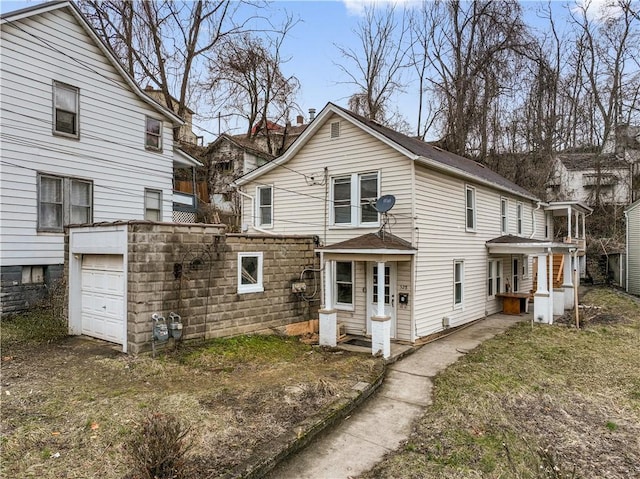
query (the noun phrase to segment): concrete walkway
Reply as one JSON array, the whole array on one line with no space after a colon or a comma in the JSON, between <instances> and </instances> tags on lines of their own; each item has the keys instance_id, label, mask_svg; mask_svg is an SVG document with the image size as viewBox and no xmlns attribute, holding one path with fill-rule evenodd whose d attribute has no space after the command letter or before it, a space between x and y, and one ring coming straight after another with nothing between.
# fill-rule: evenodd
<instances>
[{"instance_id":1,"label":"concrete walkway","mask_svg":"<svg viewBox=\"0 0 640 479\"><path fill-rule=\"evenodd\" d=\"M486 340L502 332L519 321L530 320L532 315L509 316L497 314L424 346L414 353L389 366L388 373L380 390L355 413L308 445L305 449L279 465L267 476L272 479L288 478L303 479L347 479L367 471L381 460L386 453L397 449L402 441L408 438L414 421L421 417L427 406L431 404L432 378L467 352L473 349Z\"/></svg>"}]
</instances>

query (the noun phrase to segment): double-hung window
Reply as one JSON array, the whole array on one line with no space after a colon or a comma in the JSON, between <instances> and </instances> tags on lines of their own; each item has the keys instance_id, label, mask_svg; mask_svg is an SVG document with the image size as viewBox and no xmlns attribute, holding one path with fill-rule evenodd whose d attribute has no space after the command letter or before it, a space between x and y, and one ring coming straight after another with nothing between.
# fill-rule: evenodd
<instances>
[{"instance_id":1,"label":"double-hung window","mask_svg":"<svg viewBox=\"0 0 640 479\"><path fill-rule=\"evenodd\" d=\"M379 176L378 172L358 174L356 173L346 176L332 178L332 224L340 226L367 227L379 225L378 213L374 206L379 194Z\"/></svg>"},{"instance_id":2,"label":"double-hung window","mask_svg":"<svg viewBox=\"0 0 640 479\"><path fill-rule=\"evenodd\" d=\"M500 206L501 210L501 233L505 235L508 234L508 200L505 198L501 198Z\"/></svg>"},{"instance_id":3,"label":"double-hung window","mask_svg":"<svg viewBox=\"0 0 640 479\"><path fill-rule=\"evenodd\" d=\"M488 260L487 275L487 296L492 297L501 292L501 288L502 260Z\"/></svg>"},{"instance_id":4,"label":"double-hung window","mask_svg":"<svg viewBox=\"0 0 640 479\"><path fill-rule=\"evenodd\" d=\"M145 189L145 220L154 221L162 221L162 190Z\"/></svg>"},{"instance_id":5,"label":"double-hung window","mask_svg":"<svg viewBox=\"0 0 640 479\"><path fill-rule=\"evenodd\" d=\"M476 231L476 189L470 186L466 186L465 191L466 220L466 231Z\"/></svg>"},{"instance_id":6,"label":"double-hung window","mask_svg":"<svg viewBox=\"0 0 640 479\"><path fill-rule=\"evenodd\" d=\"M454 309L462 308L463 303L464 285L464 260L455 260L454 263Z\"/></svg>"},{"instance_id":7,"label":"double-hung window","mask_svg":"<svg viewBox=\"0 0 640 479\"><path fill-rule=\"evenodd\" d=\"M517 231L517 232L520 236L523 232L523 204L519 202L518 201L516 208Z\"/></svg>"},{"instance_id":8,"label":"double-hung window","mask_svg":"<svg viewBox=\"0 0 640 479\"><path fill-rule=\"evenodd\" d=\"M255 292L260 292L264 291L263 280L263 252L256 252L254 253L238 253L238 293L241 294Z\"/></svg>"},{"instance_id":9,"label":"double-hung window","mask_svg":"<svg viewBox=\"0 0 640 479\"><path fill-rule=\"evenodd\" d=\"M257 188L257 226L264 227L269 227L273 226L273 186L262 186Z\"/></svg>"},{"instance_id":10,"label":"double-hung window","mask_svg":"<svg viewBox=\"0 0 640 479\"><path fill-rule=\"evenodd\" d=\"M53 89L54 115L53 130L54 134L78 138L79 136L79 89L59 82L53 82Z\"/></svg>"},{"instance_id":11,"label":"double-hung window","mask_svg":"<svg viewBox=\"0 0 640 479\"><path fill-rule=\"evenodd\" d=\"M354 299L354 285L353 262L343 262L339 261L335 263L336 267L335 274L335 289L336 307L339 309L353 309Z\"/></svg>"},{"instance_id":12,"label":"double-hung window","mask_svg":"<svg viewBox=\"0 0 640 479\"><path fill-rule=\"evenodd\" d=\"M74 224L92 223L93 201L93 185L91 181L44 174L38 174L38 231L62 232L65 225Z\"/></svg>"},{"instance_id":13,"label":"double-hung window","mask_svg":"<svg viewBox=\"0 0 640 479\"><path fill-rule=\"evenodd\" d=\"M145 139L145 147L151 150L162 151L162 121L155 118L150 117L146 116Z\"/></svg>"}]
</instances>

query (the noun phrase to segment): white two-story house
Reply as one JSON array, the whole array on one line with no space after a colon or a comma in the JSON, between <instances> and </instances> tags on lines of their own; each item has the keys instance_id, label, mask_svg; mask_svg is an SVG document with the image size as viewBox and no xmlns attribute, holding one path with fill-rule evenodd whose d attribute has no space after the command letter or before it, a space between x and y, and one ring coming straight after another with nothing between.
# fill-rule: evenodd
<instances>
[{"instance_id":1,"label":"white two-story house","mask_svg":"<svg viewBox=\"0 0 640 479\"><path fill-rule=\"evenodd\" d=\"M67 225L130 220L173 221L174 201L183 206L191 200L183 195L174 199L173 184L174 168L191 168L200 164L196 160L174 146L173 130L183 124L183 120L145 94L119 64L112 51L103 43L75 5L68 1L46 3L5 14L1 17L0 101L1 105L0 136L0 262L2 281L2 313L19 311L36 301L62 272L64 260L64 230Z\"/></svg>"},{"instance_id":2,"label":"white two-story house","mask_svg":"<svg viewBox=\"0 0 640 479\"><path fill-rule=\"evenodd\" d=\"M545 204L529 192L478 163L447 152L384 127L329 103L290 148L280 157L235 181L243 198L243 221L245 229L263 234L317 234L322 267L322 302L320 316L320 343L334 346L339 332L372 338L372 352L389 356L391 339L412 343L447 328L459 326L500 311L505 292L534 297L534 320L551 323L555 311L573 305L572 270L584 241L584 217L591 210L575 201L554 205ZM563 289L555 292L551 280L554 254L566 257ZM567 216L569 236L560 241L553 240L553 216ZM535 292L531 292L534 276L538 278Z\"/></svg>"}]
</instances>

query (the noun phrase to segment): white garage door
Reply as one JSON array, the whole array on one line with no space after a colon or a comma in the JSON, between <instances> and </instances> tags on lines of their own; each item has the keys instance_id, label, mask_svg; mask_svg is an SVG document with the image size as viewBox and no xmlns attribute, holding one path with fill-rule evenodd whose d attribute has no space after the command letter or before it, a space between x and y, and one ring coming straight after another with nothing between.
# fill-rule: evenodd
<instances>
[{"instance_id":1,"label":"white garage door","mask_svg":"<svg viewBox=\"0 0 640 479\"><path fill-rule=\"evenodd\" d=\"M82 262L82 334L124 345L125 337L125 322L124 291L125 286L123 266L123 257L119 255L84 255Z\"/></svg>"}]
</instances>

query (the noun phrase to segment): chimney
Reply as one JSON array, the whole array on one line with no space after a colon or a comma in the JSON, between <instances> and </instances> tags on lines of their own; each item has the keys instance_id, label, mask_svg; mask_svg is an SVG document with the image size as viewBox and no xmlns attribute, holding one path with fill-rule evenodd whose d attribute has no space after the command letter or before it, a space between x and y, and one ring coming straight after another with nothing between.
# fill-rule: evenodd
<instances>
[{"instance_id":1,"label":"chimney","mask_svg":"<svg viewBox=\"0 0 640 479\"><path fill-rule=\"evenodd\" d=\"M302 115L297 115L296 120L298 126L302 125L304 121L304 119Z\"/></svg>"},{"instance_id":2,"label":"chimney","mask_svg":"<svg viewBox=\"0 0 640 479\"><path fill-rule=\"evenodd\" d=\"M309 111L309 122L313 121L315 117L316 109L314 108L310 108Z\"/></svg>"}]
</instances>

